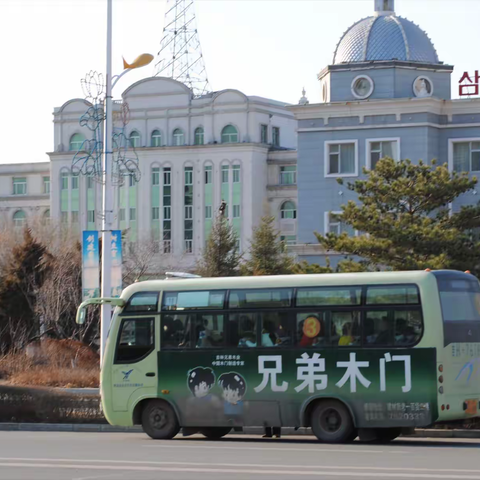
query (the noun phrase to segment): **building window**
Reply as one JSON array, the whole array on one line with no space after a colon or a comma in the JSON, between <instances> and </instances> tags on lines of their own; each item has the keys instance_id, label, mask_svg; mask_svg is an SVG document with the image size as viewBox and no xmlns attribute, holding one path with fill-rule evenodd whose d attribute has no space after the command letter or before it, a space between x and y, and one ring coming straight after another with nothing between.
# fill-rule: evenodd
<instances>
[{"instance_id":1,"label":"building window","mask_svg":"<svg viewBox=\"0 0 480 480\"><path fill-rule=\"evenodd\" d=\"M135 176L133 174L129 174L128 177L128 183L129 187L134 187L136 184Z\"/></svg>"},{"instance_id":2,"label":"building window","mask_svg":"<svg viewBox=\"0 0 480 480\"><path fill-rule=\"evenodd\" d=\"M85 137L81 134L77 133L74 133L70 139L69 148L70 151L79 151L82 146L83 142L85 141Z\"/></svg>"},{"instance_id":3,"label":"building window","mask_svg":"<svg viewBox=\"0 0 480 480\"><path fill-rule=\"evenodd\" d=\"M13 179L13 195L26 195L27 193L27 182L26 178L22 177L23 178L15 177Z\"/></svg>"},{"instance_id":4,"label":"building window","mask_svg":"<svg viewBox=\"0 0 480 480\"><path fill-rule=\"evenodd\" d=\"M182 146L185 144L184 137L184 132L180 129L175 129L173 132L173 145L176 146Z\"/></svg>"},{"instance_id":5,"label":"building window","mask_svg":"<svg viewBox=\"0 0 480 480\"><path fill-rule=\"evenodd\" d=\"M129 211L129 220L132 221L136 221L136 208L130 208Z\"/></svg>"},{"instance_id":6,"label":"building window","mask_svg":"<svg viewBox=\"0 0 480 480\"><path fill-rule=\"evenodd\" d=\"M164 215L164 220L171 220L171 206L165 206L163 207Z\"/></svg>"},{"instance_id":7,"label":"building window","mask_svg":"<svg viewBox=\"0 0 480 480\"><path fill-rule=\"evenodd\" d=\"M94 210L90 210L88 211L87 212L87 222L90 223L95 223L95 212Z\"/></svg>"},{"instance_id":8,"label":"building window","mask_svg":"<svg viewBox=\"0 0 480 480\"><path fill-rule=\"evenodd\" d=\"M77 211L72 211L71 214L71 218L72 224L77 224L79 221L79 212Z\"/></svg>"},{"instance_id":9,"label":"building window","mask_svg":"<svg viewBox=\"0 0 480 480\"><path fill-rule=\"evenodd\" d=\"M160 183L160 169L158 168L153 168L152 171L152 186L158 186Z\"/></svg>"},{"instance_id":10,"label":"building window","mask_svg":"<svg viewBox=\"0 0 480 480\"><path fill-rule=\"evenodd\" d=\"M49 223L50 221L50 210L48 209L44 212L43 217L43 224L45 225Z\"/></svg>"},{"instance_id":11,"label":"building window","mask_svg":"<svg viewBox=\"0 0 480 480\"><path fill-rule=\"evenodd\" d=\"M380 159L387 157L397 160L399 159L398 150L399 143L398 140L367 140L367 163L367 169L373 170Z\"/></svg>"},{"instance_id":12,"label":"building window","mask_svg":"<svg viewBox=\"0 0 480 480\"><path fill-rule=\"evenodd\" d=\"M240 216L240 205L233 205L233 218L239 218Z\"/></svg>"},{"instance_id":13,"label":"building window","mask_svg":"<svg viewBox=\"0 0 480 480\"><path fill-rule=\"evenodd\" d=\"M189 220L193 219L193 206L191 205L186 205L185 208L185 219L188 220Z\"/></svg>"},{"instance_id":14,"label":"building window","mask_svg":"<svg viewBox=\"0 0 480 480\"><path fill-rule=\"evenodd\" d=\"M240 165L234 165L232 169L233 179L233 183L240 183Z\"/></svg>"},{"instance_id":15,"label":"building window","mask_svg":"<svg viewBox=\"0 0 480 480\"><path fill-rule=\"evenodd\" d=\"M170 186L171 184L171 169L169 168L165 168L163 174L164 172L163 178L164 176L164 186Z\"/></svg>"},{"instance_id":16,"label":"building window","mask_svg":"<svg viewBox=\"0 0 480 480\"><path fill-rule=\"evenodd\" d=\"M212 166L206 166L205 169L205 184L212 184Z\"/></svg>"},{"instance_id":17,"label":"building window","mask_svg":"<svg viewBox=\"0 0 480 480\"><path fill-rule=\"evenodd\" d=\"M238 143L238 133L237 129L233 126L232 125L228 125L223 128L221 136L221 143Z\"/></svg>"},{"instance_id":18,"label":"building window","mask_svg":"<svg viewBox=\"0 0 480 480\"><path fill-rule=\"evenodd\" d=\"M283 166L281 167L280 168L280 185L294 185L297 183L296 176L296 166Z\"/></svg>"},{"instance_id":19,"label":"building window","mask_svg":"<svg viewBox=\"0 0 480 480\"><path fill-rule=\"evenodd\" d=\"M194 136L194 144L197 145L203 145L204 143L204 129L201 127L199 127L195 129Z\"/></svg>"},{"instance_id":20,"label":"building window","mask_svg":"<svg viewBox=\"0 0 480 480\"><path fill-rule=\"evenodd\" d=\"M26 223L26 215L24 211L23 210L19 210L13 215L13 219L14 227L19 229L24 227Z\"/></svg>"},{"instance_id":21,"label":"building window","mask_svg":"<svg viewBox=\"0 0 480 480\"><path fill-rule=\"evenodd\" d=\"M193 185L193 167L186 167L185 170L185 185L188 186Z\"/></svg>"},{"instance_id":22,"label":"building window","mask_svg":"<svg viewBox=\"0 0 480 480\"><path fill-rule=\"evenodd\" d=\"M280 128L278 127L272 127L272 142L273 146L275 146L279 147L280 145Z\"/></svg>"},{"instance_id":23,"label":"building window","mask_svg":"<svg viewBox=\"0 0 480 480\"><path fill-rule=\"evenodd\" d=\"M349 236L354 236L355 232L354 228L341 221L341 219L337 216L342 214L339 212L328 212L324 215L326 215L326 226L325 233L333 233L339 235L346 232Z\"/></svg>"},{"instance_id":24,"label":"building window","mask_svg":"<svg viewBox=\"0 0 480 480\"><path fill-rule=\"evenodd\" d=\"M161 145L161 134L159 130L154 130L151 135L151 146L154 147L160 147Z\"/></svg>"},{"instance_id":25,"label":"building window","mask_svg":"<svg viewBox=\"0 0 480 480\"><path fill-rule=\"evenodd\" d=\"M61 190L68 190L68 180L69 174L66 172L62 172L61 175Z\"/></svg>"},{"instance_id":26,"label":"building window","mask_svg":"<svg viewBox=\"0 0 480 480\"><path fill-rule=\"evenodd\" d=\"M124 221L126 220L125 209L126 208L120 208L119 211L119 219L120 221Z\"/></svg>"},{"instance_id":27,"label":"building window","mask_svg":"<svg viewBox=\"0 0 480 480\"><path fill-rule=\"evenodd\" d=\"M68 223L68 212L61 212L61 222L64 226L65 225Z\"/></svg>"},{"instance_id":28,"label":"building window","mask_svg":"<svg viewBox=\"0 0 480 480\"><path fill-rule=\"evenodd\" d=\"M158 207L152 207L152 220L159 220L160 218L160 208Z\"/></svg>"},{"instance_id":29,"label":"building window","mask_svg":"<svg viewBox=\"0 0 480 480\"><path fill-rule=\"evenodd\" d=\"M334 176L349 175L353 176L357 175L356 142L334 143L326 142L327 160L325 164L326 172L327 176L331 175Z\"/></svg>"},{"instance_id":30,"label":"building window","mask_svg":"<svg viewBox=\"0 0 480 480\"><path fill-rule=\"evenodd\" d=\"M185 182L184 205L184 249L185 253L193 253L193 167L185 167L184 173L185 175Z\"/></svg>"},{"instance_id":31,"label":"building window","mask_svg":"<svg viewBox=\"0 0 480 480\"><path fill-rule=\"evenodd\" d=\"M94 185L94 179L93 175L87 175L86 179L87 185L87 189L93 189Z\"/></svg>"},{"instance_id":32,"label":"building window","mask_svg":"<svg viewBox=\"0 0 480 480\"><path fill-rule=\"evenodd\" d=\"M229 183L229 166L227 165L223 165L222 168L221 173L222 171L222 183Z\"/></svg>"},{"instance_id":33,"label":"building window","mask_svg":"<svg viewBox=\"0 0 480 480\"><path fill-rule=\"evenodd\" d=\"M479 141L465 142L457 142L453 143L453 171L459 172L480 171L480 139Z\"/></svg>"},{"instance_id":34,"label":"building window","mask_svg":"<svg viewBox=\"0 0 480 480\"><path fill-rule=\"evenodd\" d=\"M268 144L268 125L266 125L262 124L261 126L260 124L260 142L263 144Z\"/></svg>"},{"instance_id":35,"label":"building window","mask_svg":"<svg viewBox=\"0 0 480 480\"><path fill-rule=\"evenodd\" d=\"M282 242L286 245L296 245L297 241L297 239L295 235L284 235L280 236L281 243Z\"/></svg>"},{"instance_id":36,"label":"building window","mask_svg":"<svg viewBox=\"0 0 480 480\"><path fill-rule=\"evenodd\" d=\"M140 147L140 134L136 131L132 131L130 134L129 139L129 143L131 148L136 148Z\"/></svg>"},{"instance_id":37,"label":"building window","mask_svg":"<svg viewBox=\"0 0 480 480\"><path fill-rule=\"evenodd\" d=\"M296 206L294 202L290 201L287 201L282 204L281 209L281 219L296 219L297 215Z\"/></svg>"},{"instance_id":38,"label":"building window","mask_svg":"<svg viewBox=\"0 0 480 480\"><path fill-rule=\"evenodd\" d=\"M79 187L79 177L75 175L71 177L71 186L72 190L77 190Z\"/></svg>"},{"instance_id":39,"label":"building window","mask_svg":"<svg viewBox=\"0 0 480 480\"><path fill-rule=\"evenodd\" d=\"M50 177L43 177L43 193L46 194L50 194Z\"/></svg>"},{"instance_id":40,"label":"building window","mask_svg":"<svg viewBox=\"0 0 480 480\"><path fill-rule=\"evenodd\" d=\"M241 251L241 243L240 239L237 238L235 242L235 251L236 253L240 253Z\"/></svg>"},{"instance_id":41,"label":"building window","mask_svg":"<svg viewBox=\"0 0 480 480\"><path fill-rule=\"evenodd\" d=\"M205 206L205 219L212 219L212 206Z\"/></svg>"}]
</instances>

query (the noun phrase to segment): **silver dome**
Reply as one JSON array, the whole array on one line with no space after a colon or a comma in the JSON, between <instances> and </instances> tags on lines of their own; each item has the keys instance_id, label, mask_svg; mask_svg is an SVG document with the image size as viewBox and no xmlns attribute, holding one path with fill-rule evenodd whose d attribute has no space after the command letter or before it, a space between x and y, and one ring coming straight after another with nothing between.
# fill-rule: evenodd
<instances>
[{"instance_id":1,"label":"silver dome","mask_svg":"<svg viewBox=\"0 0 480 480\"><path fill-rule=\"evenodd\" d=\"M440 63L435 48L425 32L419 27L407 19L392 14L369 17L361 20L348 29L339 42L334 55L333 64L339 64L370 61L382 61L395 60L436 64Z\"/></svg>"}]
</instances>

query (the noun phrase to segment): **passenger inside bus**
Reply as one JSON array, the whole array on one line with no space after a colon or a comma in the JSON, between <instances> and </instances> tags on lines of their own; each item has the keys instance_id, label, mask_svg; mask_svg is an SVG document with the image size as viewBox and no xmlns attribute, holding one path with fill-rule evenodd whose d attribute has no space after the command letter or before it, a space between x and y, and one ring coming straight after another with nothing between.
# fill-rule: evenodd
<instances>
[{"instance_id":1,"label":"passenger inside bus","mask_svg":"<svg viewBox=\"0 0 480 480\"><path fill-rule=\"evenodd\" d=\"M375 341L375 344L380 345L389 345L393 344L393 330L389 321L387 317L383 317L380 323L380 331Z\"/></svg>"}]
</instances>

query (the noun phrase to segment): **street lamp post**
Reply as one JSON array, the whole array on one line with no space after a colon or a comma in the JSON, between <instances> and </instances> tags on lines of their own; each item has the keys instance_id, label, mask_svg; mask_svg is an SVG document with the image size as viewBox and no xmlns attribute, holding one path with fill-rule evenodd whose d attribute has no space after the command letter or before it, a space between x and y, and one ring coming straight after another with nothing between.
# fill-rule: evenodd
<instances>
[{"instance_id":1,"label":"street lamp post","mask_svg":"<svg viewBox=\"0 0 480 480\"><path fill-rule=\"evenodd\" d=\"M112 8L113 0L107 0L107 48L105 118L105 128L104 153L102 161L103 181L103 208L102 231L102 263L101 267L102 275L101 296L104 298L112 296L111 287L111 234L114 224L112 170L112 158L113 148L112 135L113 131L112 112L113 99L112 94L113 87L124 74L133 69L147 65L153 60L153 56L149 54L142 54L130 65L124 61L124 71L113 79L112 74ZM100 334L101 340L100 361L102 362L111 319L111 305L104 302L101 306L101 319Z\"/></svg>"}]
</instances>

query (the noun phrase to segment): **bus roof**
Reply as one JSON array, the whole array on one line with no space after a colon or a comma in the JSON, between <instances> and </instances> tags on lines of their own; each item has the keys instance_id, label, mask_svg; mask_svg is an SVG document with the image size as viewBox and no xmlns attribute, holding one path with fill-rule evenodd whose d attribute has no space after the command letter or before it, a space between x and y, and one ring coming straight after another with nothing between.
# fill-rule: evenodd
<instances>
[{"instance_id":1,"label":"bus roof","mask_svg":"<svg viewBox=\"0 0 480 480\"><path fill-rule=\"evenodd\" d=\"M434 278L433 272L423 271L403 271L399 272L376 272L320 274L291 275L273 276L196 278L169 280L153 280L135 283L125 288L120 298L128 299L135 293L149 291L173 291L238 289L253 288L270 288L293 287L324 286L358 285L373 284L420 283L428 279Z\"/></svg>"}]
</instances>

